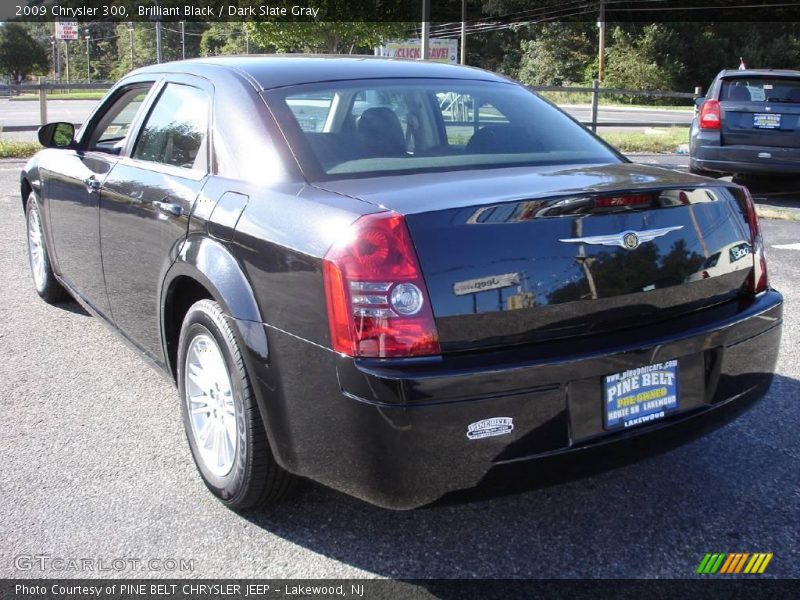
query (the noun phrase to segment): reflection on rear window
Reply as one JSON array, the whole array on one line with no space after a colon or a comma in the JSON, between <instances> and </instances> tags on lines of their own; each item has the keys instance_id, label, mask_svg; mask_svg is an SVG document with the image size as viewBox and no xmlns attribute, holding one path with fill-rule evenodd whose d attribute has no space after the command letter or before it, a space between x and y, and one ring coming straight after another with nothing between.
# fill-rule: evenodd
<instances>
[{"instance_id":1,"label":"reflection on rear window","mask_svg":"<svg viewBox=\"0 0 800 600\"><path fill-rule=\"evenodd\" d=\"M715 267L717 264L722 253L718 252L708 257L703 266L706 269Z\"/></svg>"},{"instance_id":2,"label":"reflection on rear window","mask_svg":"<svg viewBox=\"0 0 800 600\"><path fill-rule=\"evenodd\" d=\"M303 131L322 131L329 112L333 98L332 94L328 92L317 93L299 94L286 101L299 125Z\"/></svg>"},{"instance_id":3,"label":"reflection on rear window","mask_svg":"<svg viewBox=\"0 0 800 600\"><path fill-rule=\"evenodd\" d=\"M311 163L312 170L324 176L340 177L384 173L500 167L544 164L615 163L618 157L579 125L546 102L518 86L501 83L428 79L424 80L362 80L298 86L267 92L268 98L286 117L281 124L298 157Z\"/></svg>"},{"instance_id":4,"label":"reflection on rear window","mask_svg":"<svg viewBox=\"0 0 800 600\"><path fill-rule=\"evenodd\" d=\"M736 101L800 103L800 80L788 78L736 78L723 80L722 86L721 101Z\"/></svg>"}]
</instances>

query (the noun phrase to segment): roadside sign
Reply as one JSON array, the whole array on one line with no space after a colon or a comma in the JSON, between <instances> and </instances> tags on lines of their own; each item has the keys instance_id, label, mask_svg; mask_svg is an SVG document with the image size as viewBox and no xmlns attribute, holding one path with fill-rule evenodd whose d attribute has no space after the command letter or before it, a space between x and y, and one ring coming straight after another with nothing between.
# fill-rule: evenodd
<instances>
[{"instance_id":1,"label":"roadside sign","mask_svg":"<svg viewBox=\"0 0 800 600\"><path fill-rule=\"evenodd\" d=\"M380 47L379 52L379 56L408 59L419 59L421 55L421 40L417 39L402 41L391 41ZM454 39L448 39L430 38L429 59L431 61L455 64L458 62L457 51L458 53L458 40Z\"/></svg>"},{"instance_id":2,"label":"roadside sign","mask_svg":"<svg viewBox=\"0 0 800 600\"><path fill-rule=\"evenodd\" d=\"M70 21L55 21L55 38L61 40L79 40L79 35L78 22Z\"/></svg>"}]
</instances>

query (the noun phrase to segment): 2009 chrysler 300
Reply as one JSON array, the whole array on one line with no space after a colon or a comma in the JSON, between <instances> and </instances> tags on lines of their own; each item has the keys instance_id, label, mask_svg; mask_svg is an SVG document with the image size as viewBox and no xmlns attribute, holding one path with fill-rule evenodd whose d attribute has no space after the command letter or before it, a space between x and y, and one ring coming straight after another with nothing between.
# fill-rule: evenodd
<instances>
[{"instance_id":1,"label":"2009 chrysler 300","mask_svg":"<svg viewBox=\"0 0 800 600\"><path fill-rule=\"evenodd\" d=\"M776 363L782 320L782 297L769 287L763 245L752 199L741 186L631 163L552 105L505 78L472 68L368 58L246 57L179 62L137 70L116 84L75 137L70 124L54 123L39 130L44 149L27 164L20 178L33 280L40 297L53 303L71 295L177 381L191 453L208 488L234 509L280 499L299 475L386 507L412 508L481 483L519 476L516 467L578 464L612 449L627 459L725 422L766 393Z\"/></svg>"}]
</instances>

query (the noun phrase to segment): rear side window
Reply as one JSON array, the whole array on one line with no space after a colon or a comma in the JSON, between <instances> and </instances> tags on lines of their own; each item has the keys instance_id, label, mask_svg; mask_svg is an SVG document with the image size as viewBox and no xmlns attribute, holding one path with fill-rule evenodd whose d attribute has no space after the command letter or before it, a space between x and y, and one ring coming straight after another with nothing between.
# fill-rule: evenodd
<instances>
[{"instance_id":1,"label":"rear side window","mask_svg":"<svg viewBox=\"0 0 800 600\"><path fill-rule=\"evenodd\" d=\"M209 99L206 93L200 89L185 85L169 83L165 87L147 118L133 153L133 158L189 169L207 170L206 141L208 127Z\"/></svg>"},{"instance_id":2,"label":"rear side window","mask_svg":"<svg viewBox=\"0 0 800 600\"><path fill-rule=\"evenodd\" d=\"M720 98L722 101L743 102L768 102L791 103L800 103L800 80L788 78L754 78L736 78L723 80Z\"/></svg>"}]
</instances>

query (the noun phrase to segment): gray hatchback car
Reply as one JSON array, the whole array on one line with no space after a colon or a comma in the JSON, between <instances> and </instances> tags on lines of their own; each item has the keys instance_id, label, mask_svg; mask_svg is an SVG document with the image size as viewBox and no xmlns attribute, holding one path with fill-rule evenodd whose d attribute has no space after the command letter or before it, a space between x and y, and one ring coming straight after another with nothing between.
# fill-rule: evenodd
<instances>
[{"instance_id":1,"label":"gray hatchback car","mask_svg":"<svg viewBox=\"0 0 800 600\"><path fill-rule=\"evenodd\" d=\"M708 96L697 100L699 109L692 123L690 137L690 170L694 173L712 175L723 173L748 174L794 174L800 172L800 71L786 70L722 70L710 85Z\"/></svg>"}]
</instances>

